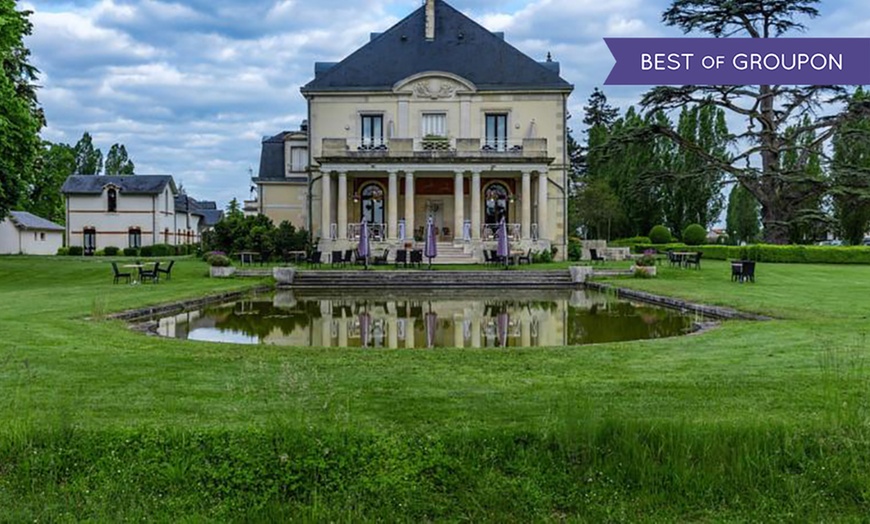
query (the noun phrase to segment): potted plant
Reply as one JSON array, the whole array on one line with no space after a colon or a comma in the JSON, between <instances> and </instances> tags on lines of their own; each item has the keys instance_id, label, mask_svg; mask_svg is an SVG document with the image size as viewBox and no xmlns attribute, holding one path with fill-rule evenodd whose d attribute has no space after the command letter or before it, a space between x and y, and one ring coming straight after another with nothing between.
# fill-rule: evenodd
<instances>
[{"instance_id":1,"label":"potted plant","mask_svg":"<svg viewBox=\"0 0 870 524\"><path fill-rule=\"evenodd\" d=\"M631 269L635 276L646 277L652 277L656 276L656 252L651 249L645 251L640 257L634 260L634 264Z\"/></svg>"},{"instance_id":2,"label":"potted plant","mask_svg":"<svg viewBox=\"0 0 870 524\"><path fill-rule=\"evenodd\" d=\"M231 266L231 261L224 252L216 251L209 254L207 261L210 267L210 277L227 277L232 276L235 272L235 267Z\"/></svg>"}]
</instances>

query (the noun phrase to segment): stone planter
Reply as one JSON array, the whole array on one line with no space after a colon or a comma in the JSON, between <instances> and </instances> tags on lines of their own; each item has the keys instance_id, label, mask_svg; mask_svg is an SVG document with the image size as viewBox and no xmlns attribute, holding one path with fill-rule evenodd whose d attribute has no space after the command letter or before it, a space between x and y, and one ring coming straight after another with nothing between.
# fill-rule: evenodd
<instances>
[{"instance_id":1,"label":"stone planter","mask_svg":"<svg viewBox=\"0 0 870 524\"><path fill-rule=\"evenodd\" d=\"M216 278L224 278L231 277L235 272L236 268L232 266L220 267L214 266L210 266L210 276Z\"/></svg>"},{"instance_id":2,"label":"stone planter","mask_svg":"<svg viewBox=\"0 0 870 524\"><path fill-rule=\"evenodd\" d=\"M630 270L634 273L642 272L643 273L650 277L655 277L657 273L657 266L642 266L632 265Z\"/></svg>"}]
</instances>

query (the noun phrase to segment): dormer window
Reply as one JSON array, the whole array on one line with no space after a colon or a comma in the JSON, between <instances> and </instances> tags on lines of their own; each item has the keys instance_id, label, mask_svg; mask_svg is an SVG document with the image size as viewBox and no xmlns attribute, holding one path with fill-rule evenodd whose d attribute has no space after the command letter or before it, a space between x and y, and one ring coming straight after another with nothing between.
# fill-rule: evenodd
<instances>
[{"instance_id":1,"label":"dormer window","mask_svg":"<svg viewBox=\"0 0 870 524\"><path fill-rule=\"evenodd\" d=\"M107 206L108 212L112 213L117 212L117 191L114 187L107 190Z\"/></svg>"}]
</instances>

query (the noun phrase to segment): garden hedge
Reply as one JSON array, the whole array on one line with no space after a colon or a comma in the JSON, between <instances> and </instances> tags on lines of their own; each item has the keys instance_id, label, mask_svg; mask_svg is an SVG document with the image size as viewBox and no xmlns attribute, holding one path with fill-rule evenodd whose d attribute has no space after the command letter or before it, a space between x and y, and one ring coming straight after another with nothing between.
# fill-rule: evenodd
<instances>
[{"instance_id":1,"label":"garden hedge","mask_svg":"<svg viewBox=\"0 0 870 524\"><path fill-rule=\"evenodd\" d=\"M633 246L632 251L638 254L650 249L654 249L659 253L664 253L669 250L682 251L699 251L703 253L703 258L715 260L733 260L742 259L773 263L807 263L830 264L870 264L870 246L818 246L755 244L744 246L711 245L695 246L688 246L683 243L671 243L669 244L637 244Z\"/></svg>"}]
</instances>

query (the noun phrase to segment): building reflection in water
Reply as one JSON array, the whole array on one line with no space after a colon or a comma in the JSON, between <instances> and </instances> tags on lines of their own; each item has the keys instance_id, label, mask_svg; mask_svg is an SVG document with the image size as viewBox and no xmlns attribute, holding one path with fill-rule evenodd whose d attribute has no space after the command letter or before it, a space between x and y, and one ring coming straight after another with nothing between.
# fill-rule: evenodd
<instances>
[{"instance_id":1,"label":"building reflection in water","mask_svg":"<svg viewBox=\"0 0 870 524\"><path fill-rule=\"evenodd\" d=\"M160 319L158 332L164 336L199 340L311 347L412 348L480 348L560 346L667 336L683 333L691 326L691 319L671 311L624 302L598 293L581 290L548 290L496 292L489 290L448 290L392 292L383 290L355 290L352 300L343 293L281 290L272 295L265 295Z\"/></svg>"}]
</instances>

